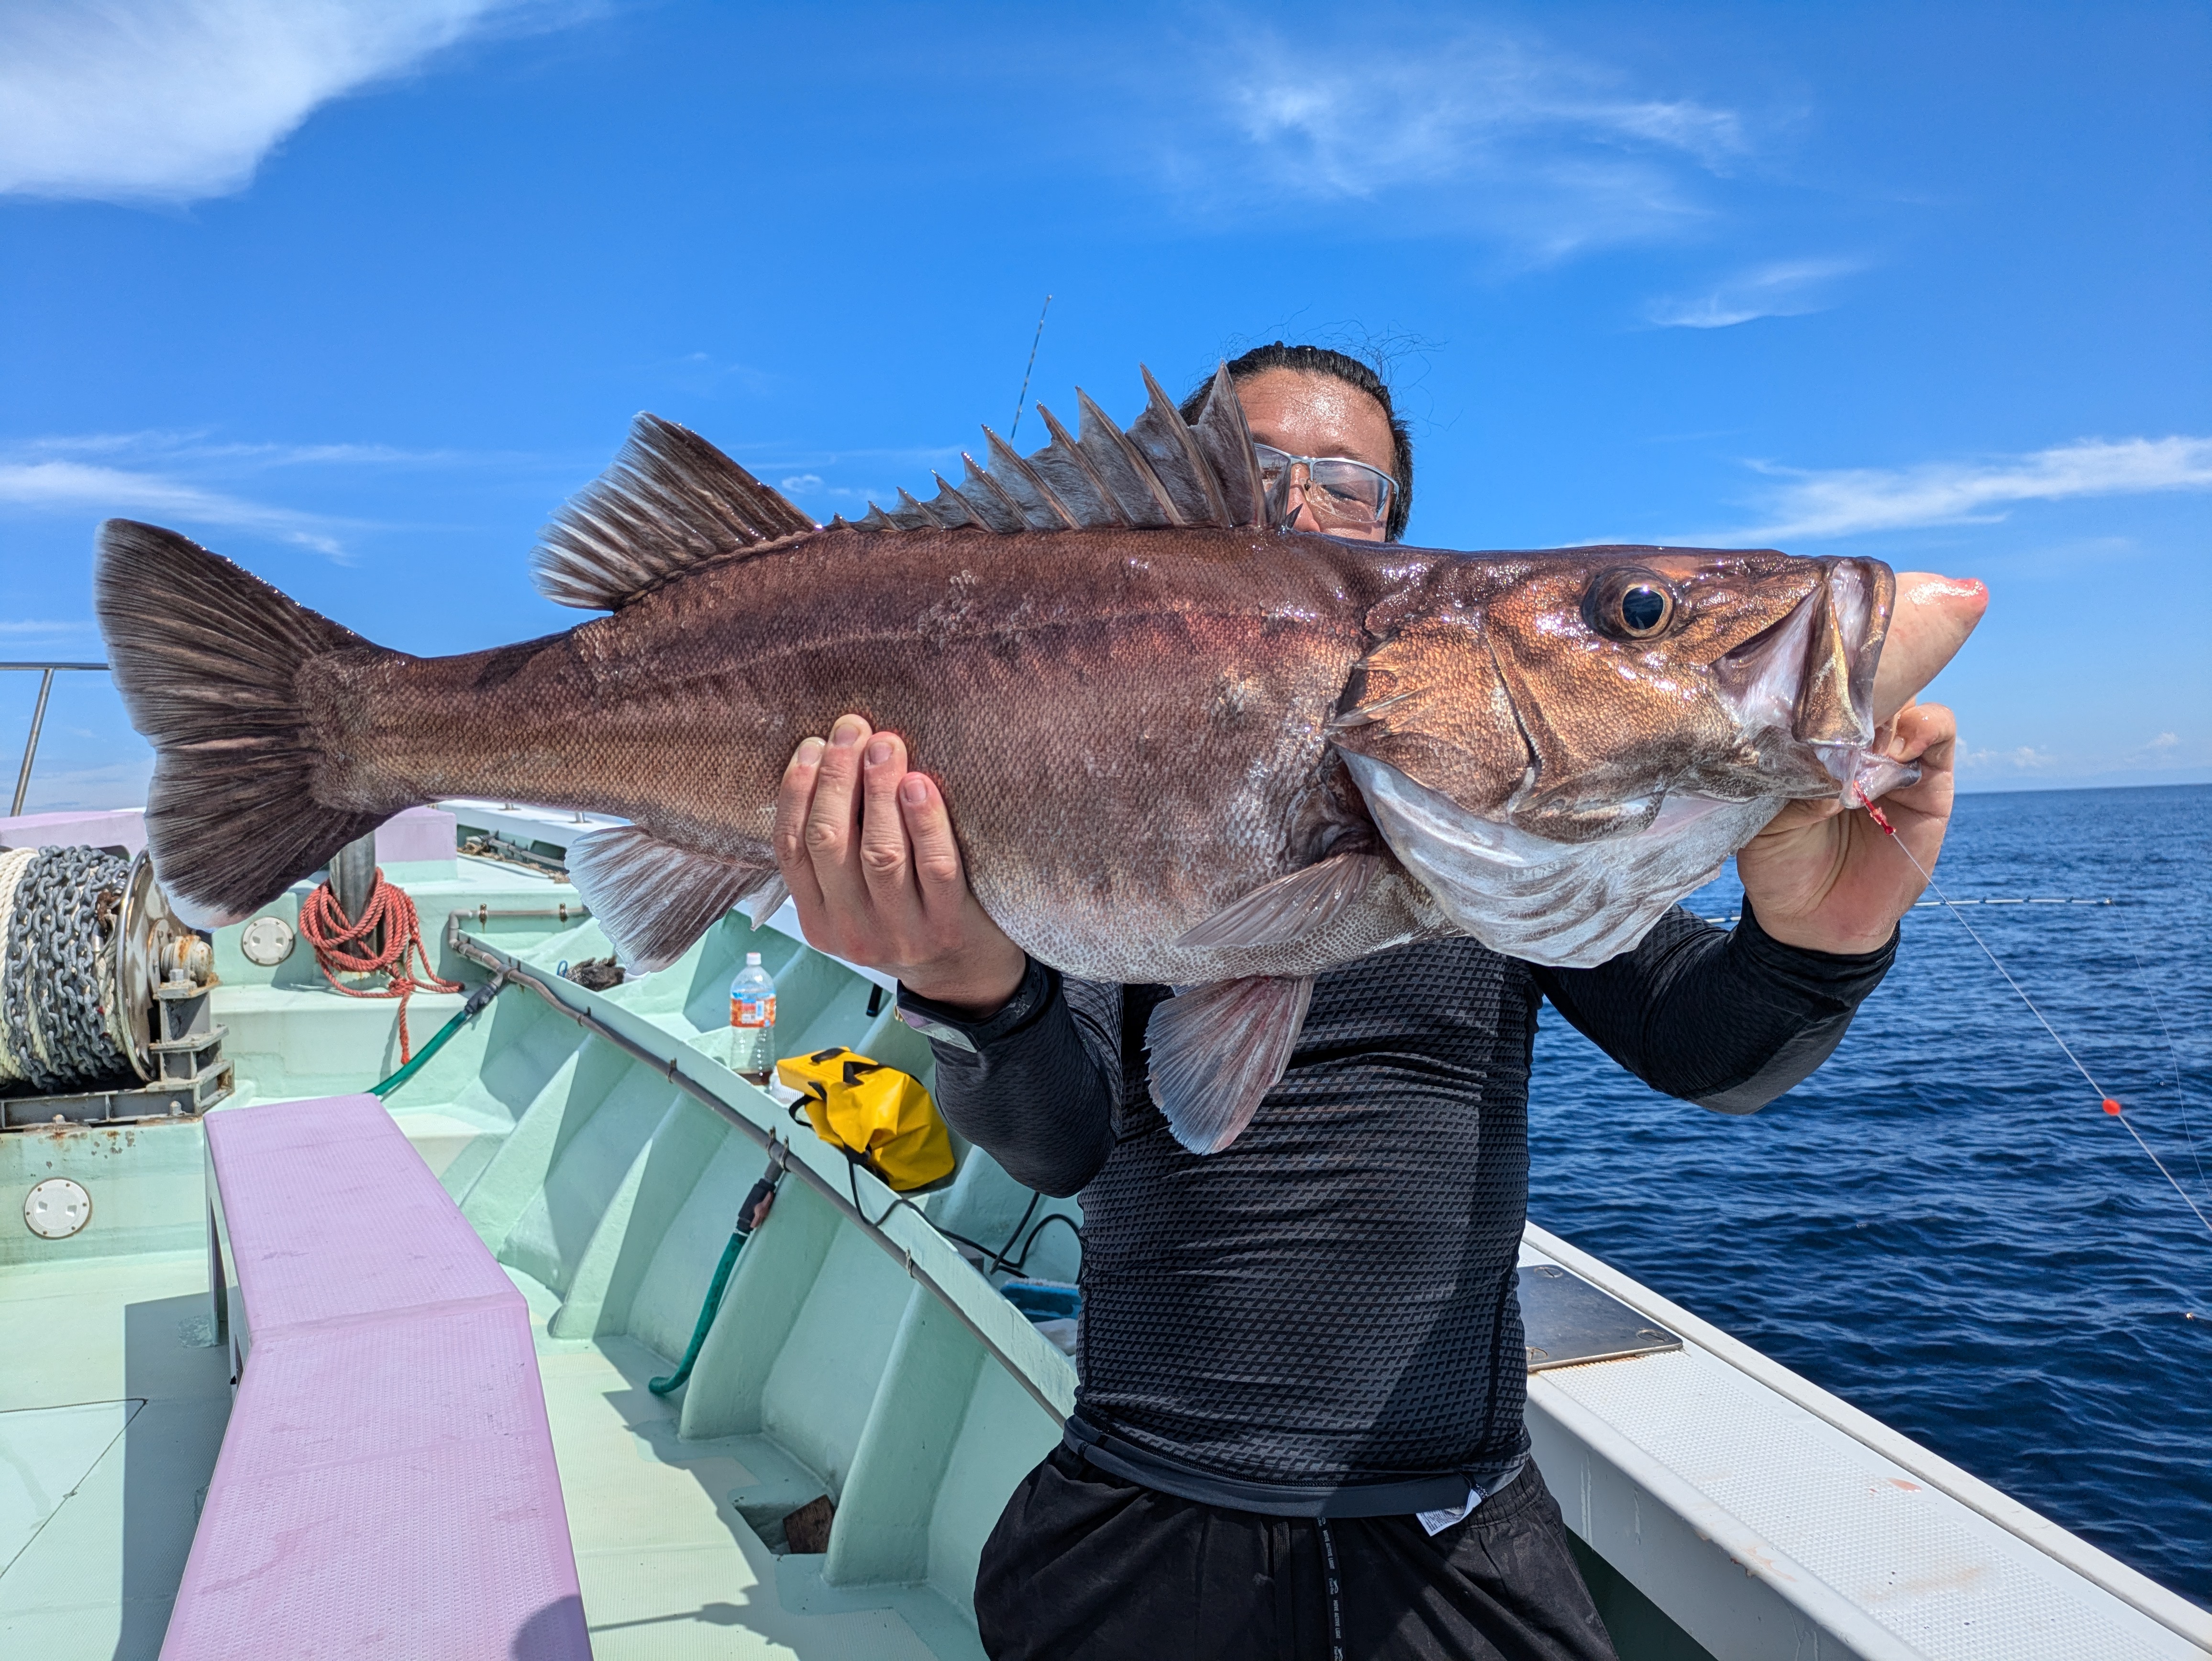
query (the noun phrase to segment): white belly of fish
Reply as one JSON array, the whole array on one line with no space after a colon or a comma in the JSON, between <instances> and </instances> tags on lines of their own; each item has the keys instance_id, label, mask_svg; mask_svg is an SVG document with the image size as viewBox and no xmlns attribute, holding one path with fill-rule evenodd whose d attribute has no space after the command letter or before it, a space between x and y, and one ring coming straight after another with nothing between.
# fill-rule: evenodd
<instances>
[{"instance_id":1,"label":"white belly of fish","mask_svg":"<svg viewBox=\"0 0 2212 1661\"><path fill-rule=\"evenodd\" d=\"M1668 909L1717 874L1725 861L1778 813L1787 799L1776 797L1737 803L1690 796L1668 799L1653 824L1639 833L1581 843L1559 843L1471 813L1384 764L1349 751L1342 754L1390 849L1456 924L1500 953L1548 966L1591 968L1632 948Z\"/></svg>"}]
</instances>

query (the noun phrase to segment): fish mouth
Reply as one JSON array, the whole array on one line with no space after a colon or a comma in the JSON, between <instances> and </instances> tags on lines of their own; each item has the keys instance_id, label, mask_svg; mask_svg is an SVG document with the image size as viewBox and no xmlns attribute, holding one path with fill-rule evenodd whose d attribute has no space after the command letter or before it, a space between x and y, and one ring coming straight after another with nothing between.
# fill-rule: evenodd
<instances>
[{"instance_id":1,"label":"fish mouth","mask_svg":"<svg viewBox=\"0 0 2212 1661\"><path fill-rule=\"evenodd\" d=\"M1872 699L1875 672L1890 622L1896 581L1890 567L1876 559L1847 558L1825 562L1820 578L1786 618L1716 661L1712 672L1717 694L1765 765L1806 777L1787 794L1823 794L1840 784L1848 788L1865 763L1877 733Z\"/></svg>"}]
</instances>

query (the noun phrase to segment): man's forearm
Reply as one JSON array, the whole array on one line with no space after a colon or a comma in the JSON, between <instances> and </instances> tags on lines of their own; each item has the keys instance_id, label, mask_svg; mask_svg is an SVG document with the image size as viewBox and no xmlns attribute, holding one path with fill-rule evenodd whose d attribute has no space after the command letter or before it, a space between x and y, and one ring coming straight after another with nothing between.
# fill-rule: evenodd
<instances>
[{"instance_id":1,"label":"man's forearm","mask_svg":"<svg viewBox=\"0 0 2212 1661\"><path fill-rule=\"evenodd\" d=\"M936 1061L934 1096L951 1125L990 1154L1018 1181L1055 1196L1076 1194L1097 1172L1111 1148L1118 1067L1109 1033L1088 1030L1071 1009L1058 973L1032 962L1012 997L1001 1009L981 1019L900 989L901 1018L930 1037Z\"/></svg>"},{"instance_id":2,"label":"man's forearm","mask_svg":"<svg viewBox=\"0 0 2212 1661\"><path fill-rule=\"evenodd\" d=\"M1742 921L1733 934L1714 928L1678 909L1662 920L1636 950L1594 970L1538 970L1540 985L1575 1025L1652 1087L1723 1112L1753 1112L1809 1076L1839 1043L1858 1006L1880 982L1894 956L1895 939L1872 952L1853 955L1822 953L1788 946L1767 937L1747 904Z\"/></svg>"}]
</instances>

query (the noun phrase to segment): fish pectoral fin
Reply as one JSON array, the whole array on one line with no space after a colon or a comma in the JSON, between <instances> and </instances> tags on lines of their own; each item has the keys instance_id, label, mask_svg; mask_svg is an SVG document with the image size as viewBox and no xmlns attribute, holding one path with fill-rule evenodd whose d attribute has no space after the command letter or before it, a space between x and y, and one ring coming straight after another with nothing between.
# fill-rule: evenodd
<instances>
[{"instance_id":1,"label":"fish pectoral fin","mask_svg":"<svg viewBox=\"0 0 2212 1661\"><path fill-rule=\"evenodd\" d=\"M1156 1007L1146 1025L1151 1096L1178 1142L1197 1154L1218 1153L1229 1146L1249 1123L1263 1095L1282 1077L1306 1014L1314 983L1312 977L1254 977L1189 988Z\"/></svg>"},{"instance_id":2,"label":"fish pectoral fin","mask_svg":"<svg viewBox=\"0 0 2212 1661\"><path fill-rule=\"evenodd\" d=\"M1287 945L1321 933L1366 897L1374 881L1388 869L1388 861L1374 853L1353 852L1334 855L1263 885L1190 929L1174 942L1179 947L1243 948Z\"/></svg>"},{"instance_id":3,"label":"fish pectoral fin","mask_svg":"<svg viewBox=\"0 0 2212 1661\"><path fill-rule=\"evenodd\" d=\"M557 512L532 557L534 584L549 599L584 609L616 610L701 562L767 549L817 529L811 518L702 438L678 425L647 413L636 418L625 447L606 472Z\"/></svg>"},{"instance_id":4,"label":"fish pectoral fin","mask_svg":"<svg viewBox=\"0 0 2212 1661\"><path fill-rule=\"evenodd\" d=\"M569 875L627 967L637 973L651 973L672 963L734 905L781 879L764 851L758 861L709 854L659 840L635 826L621 826L583 837L568 850Z\"/></svg>"}]
</instances>

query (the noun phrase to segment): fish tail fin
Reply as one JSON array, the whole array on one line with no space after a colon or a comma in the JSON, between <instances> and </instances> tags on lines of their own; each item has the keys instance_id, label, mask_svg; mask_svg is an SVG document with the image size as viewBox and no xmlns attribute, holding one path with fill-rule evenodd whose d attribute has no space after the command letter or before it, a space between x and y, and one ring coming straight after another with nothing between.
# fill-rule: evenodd
<instances>
[{"instance_id":1,"label":"fish tail fin","mask_svg":"<svg viewBox=\"0 0 2212 1661\"><path fill-rule=\"evenodd\" d=\"M134 726L157 752L146 812L147 843L163 888L188 922L204 927L240 919L329 861L343 844L371 831L389 814L322 805L313 792L320 750L295 684L301 666L315 656L335 650L378 648L175 532L131 520L109 520L97 538L96 608L115 684Z\"/></svg>"}]
</instances>

